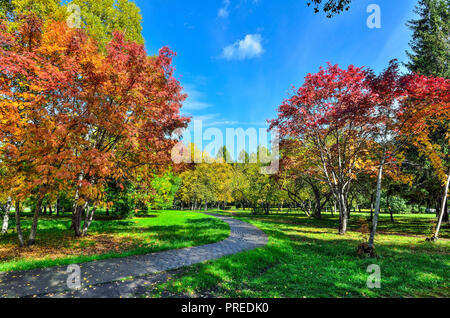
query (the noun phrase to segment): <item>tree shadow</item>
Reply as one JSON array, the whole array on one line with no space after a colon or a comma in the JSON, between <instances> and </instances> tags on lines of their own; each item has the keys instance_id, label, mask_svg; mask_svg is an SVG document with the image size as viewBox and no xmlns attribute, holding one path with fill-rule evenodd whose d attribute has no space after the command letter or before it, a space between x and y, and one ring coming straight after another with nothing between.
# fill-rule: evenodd
<instances>
[{"instance_id":1,"label":"tree shadow","mask_svg":"<svg viewBox=\"0 0 450 318\"><path fill-rule=\"evenodd\" d=\"M310 238L308 234L320 234L312 230L297 228L294 235L284 233L285 229L291 233L296 224L288 224L288 229L276 228L280 223L271 221L267 218L259 218L255 224L271 237L269 245L263 248L226 257L215 261L197 265L161 287L171 292L166 296L189 295L189 289L196 295L211 297L289 297L413 297L419 295L438 295L449 297L445 286L449 279L448 268L448 250L444 247L440 249L424 243L417 248L412 248L407 244L392 242L377 243L377 251L380 257L375 259L357 257L358 238L345 237L331 238ZM370 264L378 264L382 272L382 289L368 289L367 282L369 275L367 269ZM256 221L252 216L246 219ZM335 227L326 229L329 231Z\"/></svg>"}]
</instances>

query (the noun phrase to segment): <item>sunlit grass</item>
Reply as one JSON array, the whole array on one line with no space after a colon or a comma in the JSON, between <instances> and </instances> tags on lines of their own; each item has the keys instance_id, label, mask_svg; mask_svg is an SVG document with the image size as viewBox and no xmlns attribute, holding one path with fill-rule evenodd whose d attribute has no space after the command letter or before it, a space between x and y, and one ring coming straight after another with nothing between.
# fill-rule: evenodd
<instances>
[{"instance_id":1,"label":"sunlit grass","mask_svg":"<svg viewBox=\"0 0 450 318\"><path fill-rule=\"evenodd\" d=\"M70 219L45 217L40 220L36 246L18 249L14 220L11 221L9 234L0 235L0 271L22 270L84 262L95 260L130 256L186 247L208 244L226 239L229 235L229 226L216 218L194 212L164 211L148 217L123 220L94 221L87 237L76 239L70 229ZM30 229L31 219L25 218L22 225L24 229Z\"/></svg>"},{"instance_id":2,"label":"sunlit grass","mask_svg":"<svg viewBox=\"0 0 450 318\"><path fill-rule=\"evenodd\" d=\"M432 224L434 218L422 215L399 215L397 224L387 224L388 216L381 216L381 232L388 232L377 236L377 259L361 258L357 257L357 247L363 238L363 234L355 231L359 229L358 215L353 213L349 234L342 236L337 234L337 219L325 214L325 220L316 220L299 215L291 216L251 216L240 211L237 218L251 223L264 230L269 236L269 243L267 247L191 267L185 272L149 291L147 296L154 297L164 296L221 297L294 297L299 298L308 297L449 297L450 265L449 251L450 241L446 238L435 243L425 242L426 231ZM367 289L367 267L372 264L377 264L381 267L382 284L381 289ZM404 236L412 231L408 220L417 221L415 236ZM448 224L443 233L448 237Z\"/></svg>"}]
</instances>

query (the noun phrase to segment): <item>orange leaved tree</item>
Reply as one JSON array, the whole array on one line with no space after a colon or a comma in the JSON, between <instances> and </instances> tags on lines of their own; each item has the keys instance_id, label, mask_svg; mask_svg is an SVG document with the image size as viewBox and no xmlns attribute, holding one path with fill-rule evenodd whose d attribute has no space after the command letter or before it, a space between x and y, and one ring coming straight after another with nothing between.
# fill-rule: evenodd
<instances>
[{"instance_id":1,"label":"orange leaved tree","mask_svg":"<svg viewBox=\"0 0 450 318\"><path fill-rule=\"evenodd\" d=\"M64 190L73 194L75 201L72 226L76 236L85 235L92 221L96 204L102 199L102 190L107 180L132 178L138 168L145 166L158 166L170 164L170 151L175 142L170 137L173 130L186 126L188 119L180 116L181 103L185 99L178 81L174 78L171 63L173 53L165 47L157 56L148 57L143 46L124 40L123 34L115 33L106 53L102 53L91 38L83 30L69 28L65 23L48 21L45 26L34 16L23 18L22 28L17 31L10 31L7 27L7 22L2 22L0 31L1 131L1 148L2 162L8 162L8 167L15 167L16 171L7 175L26 175L26 185L21 187L22 195L33 195L37 203L29 243L34 245L40 208L44 196L52 192ZM81 218L83 213L86 217L83 225Z\"/></svg>"}]
</instances>

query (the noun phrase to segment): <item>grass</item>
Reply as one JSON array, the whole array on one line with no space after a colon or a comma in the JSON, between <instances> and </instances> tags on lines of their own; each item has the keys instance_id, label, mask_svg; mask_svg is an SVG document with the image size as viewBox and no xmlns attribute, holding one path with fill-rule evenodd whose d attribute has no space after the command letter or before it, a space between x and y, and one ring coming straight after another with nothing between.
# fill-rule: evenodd
<instances>
[{"instance_id":1,"label":"grass","mask_svg":"<svg viewBox=\"0 0 450 318\"><path fill-rule=\"evenodd\" d=\"M85 262L96 260L122 257L207 244L223 240L229 236L230 230L228 224L210 216L193 212L163 211L146 217L123 220L106 220L94 221L87 237L75 239L73 235L73 231L69 229L71 222L69 218L42 217L39 222L37 241L35 246L19 249L18 246L14 220L11 220L9 233L5 235L0 235L0 272L31 269ZM27 215L22 222L22 226L25 230L29 230L31 226L31 218Z\"/></svg>"},{"instance_id":2,"label":"grass","mask_svg":"<svg viewBox=\"0 0 450 318\"><path fill-rule=\"evenodd\" d=\"M158 284L147 291L146 297L263 297L274 298L283 297L292 298L341 297L449 297L450 265L449 251L450 243L450 230L448 224L443 227L442 237L447 237L435 243L425 242L425 237L432 233L434 217L426 215L397 215L395 224L390 223L388 215L382 215L380 221L380 233L376 239L378 259L359 258L356 252L358 244L363 240L364 234L360 232L361 222L366 220L367 214L353 213L348 234L344 236L337 235L337 219L325 214L324 220L315 220L298 214L291 216L278 215L264 216L252 216L241 211L233 214L237 218L255 225L265 231L269 236L269 243L266 247L190 267L183 273L164 283ZM367 289L367 269L372 263L381 266L381 289Z\"/></svg>"}]
</instances>

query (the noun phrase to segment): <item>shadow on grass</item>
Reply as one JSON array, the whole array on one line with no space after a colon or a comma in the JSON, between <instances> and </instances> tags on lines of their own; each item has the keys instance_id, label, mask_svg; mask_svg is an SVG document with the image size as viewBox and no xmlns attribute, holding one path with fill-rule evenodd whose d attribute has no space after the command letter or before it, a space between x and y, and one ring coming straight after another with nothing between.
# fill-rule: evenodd
<instances>
[{"instance_id":1,"label":"shadow on grass","mask_svg":"<svg viewBox=\"0 0 450 318\"><path fill-rule=\"evenodd\" d=\"M62 259L74 257L80 262L106 258L111 258L149 253L172 249L209 244L226 239L229 235L229 225L218 219L207 217L192 219L188 216L167 214L164 219L140 219L108 221L97 221L93 223L87 237L75 238L73 231L69 229L71 223L70 219L62 220L40 220L36 245L30 248L18 249L16 233L10 232L4 236L0 236L0 256L2 263L1 270L16 270L17 266L24 269L53 266L68 263ZM30 228L31 220L24 220L23 228ZM51 259L50 263L43 259Z\"/></svg>"},{"instance_id":2,"label":"shadow on grass","mask_svg":"<svg viewBox=\"0 0 450 318\"><path fill-rule=\"evenodd\" d=\"M377 251L381 257L377 259L359 258L355 255L359 240L357 234L347 237L329 233L318 233L308 229L309 225L302 224L303 228L293 223L287 224L286 228L280 227L279 219L272 223L268 216L259 219L247 218L250 222L264 230L271 237L268 247L235 255L205 264L196 265L175 279L160 285L148 292L154 296L231 297L297 297L385 297L434 296L449 297L448 288L448 244L441 249L423 242L421 247L413 251L406 242L397 242L393 237L385 238L377 244ZM382 272L382 289L367 289L367 280L369 275L366 271L370 264L378 264ZM319 238L310 237L311 234L326 234ZM315 221L321 224L313 227L325 227L322 221Z\"/></svg>"},{"instance_id":3,"label":"shadow on grass","mask_svg":"<svg viewBox=\"0 0 450 318\"><path fill-rule=\"evenodd\" d=\"M428 215L395 215L395 222L391 223L389 215L381 214L378 225L378 232L382 232L386 234L390 234L416 236L428 237L432 235L436 220ZM285 215L280 214L262 215L253 215L249 213L241 212L236 212L232 215L239 218L246 218L254 220L269 220L274 223L300 225L306 225L312 228L334 228L338 229L338 217L332 217L329 215L325 215L319 220L299 214ZM348 225L349 231L358 231L360 228L360 221L363 220L370 225L371 223L368 219L369 215L354 213L350 219ZM443 223L440 233L441 238L450 238L450 223Z\"/></svg>"}]
</instances>

